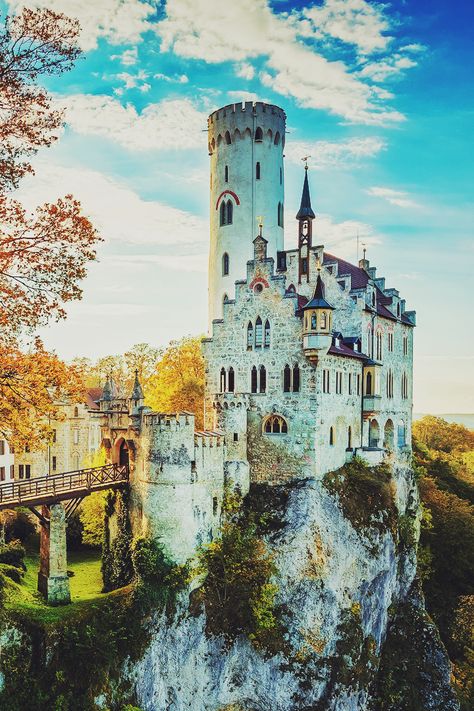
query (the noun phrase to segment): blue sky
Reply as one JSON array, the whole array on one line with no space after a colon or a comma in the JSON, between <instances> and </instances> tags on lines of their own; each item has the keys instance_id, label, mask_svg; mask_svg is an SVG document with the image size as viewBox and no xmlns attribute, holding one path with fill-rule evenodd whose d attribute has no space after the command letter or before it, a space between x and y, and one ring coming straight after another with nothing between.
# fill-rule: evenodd
<instances>
[{"instance_id":1,"label":"blue sky","mask_svg":"<svg viewBox=\"0 0 474 711\"><path fill-rule=\"evenodd\" d=\"M47 345L66 358L122 352L135 343L146 341L158 346L183 334L205 332L207 320L208 170L205 130L207 113L224 104L245 99L267 100L284 108L288 118L286 157L286 247L295 245L296 229L294 219L301 191L303 154L310 153L312 202L318 214L315 231L328 250L350 260L356 260L356 234L367 244L370 261L418 312L415 366L415 411L474 412L474 345L471 285L473 269L473 81L472 4L460 1L450 6L445 0L377 3L360 0L327 0L309 3L249 0L229 4L206 0L170 0L160 3L131 0L98 0L93 4L72 0L38 3L80 18L84 56L70 74L47 81L59 105L66 109L67 125L55 147L37 156L35 178L24 181L20 196L31 206L73 191L106 239L84 285L84 301L70 306L68 319L43 333ZM4 8L14 13L23 3L12 0Z\"/></svg>"}]
</instances>

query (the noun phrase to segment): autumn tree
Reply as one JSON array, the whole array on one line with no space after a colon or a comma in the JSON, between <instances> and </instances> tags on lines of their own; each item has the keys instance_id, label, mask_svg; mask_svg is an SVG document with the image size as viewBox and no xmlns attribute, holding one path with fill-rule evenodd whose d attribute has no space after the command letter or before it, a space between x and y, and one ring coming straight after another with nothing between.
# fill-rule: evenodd
<instances>
[{"instance_id":1,"label":"autumn tree","mask_svg":"<svg viewBox=\"0 0 474 711\"><path fill-rule=\"evenodd\" d=\"M156 373L149 379L145 386L146 401L153 409L164 412L190 411L196 416L196 427L202 429L204 425L204 392L205 374L204 361L201 350L201 337L186 337L178 341L171 341L157 365Z\"/></svg>"},{"instance_id":2,"label":"autumn tree","mask_svg":"<svg viewBox=\"0 0 474 711\"><path fill-rule=\"evenodd\" d=\"M413 423L413 435L419 443L420 442L430 449L441 451L446 453L457 452L465 452L474 449L474 431L470 430L464 426L457 423L449 423L442 418L430 415L428 415Z\"/></svg>"},{"instance_id":3,"label":"autumn tree","mask_svg":"<svg viewBox=\"0 0 474 711\"><path fill-rule=\"evenodd\" d=\"M40 84L41 77L68 71L80 53L77 42L80 27L76 21L47 9L37 10L23 9L18 15L7 19L0 31L0 430L13 444L34 446L42 439L48 417L54 418L58 415L55 402L63 398L75 397L81 386L79 369L66 367L54 354L48 354L34 334L36 328L65 317L65 302L82 298L80 282L85 276L87 264L95 258L95 246L99 238L90 221L82 214L79 203L70 195L39 207L31 215L9 195L24 175L34 172L30 160L39 149L50 145L57 139L63 118L62 113L53 106L52 99Z\"/></svg>"}]
</instances>

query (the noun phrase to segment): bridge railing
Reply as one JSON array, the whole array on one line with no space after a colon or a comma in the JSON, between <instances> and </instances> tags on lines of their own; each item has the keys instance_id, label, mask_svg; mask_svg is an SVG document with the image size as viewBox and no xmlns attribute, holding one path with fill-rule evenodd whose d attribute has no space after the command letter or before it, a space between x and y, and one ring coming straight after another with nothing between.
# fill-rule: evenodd
<instances>
[{"instance_id":1,"label":"bridge railing","mask_svg":"<svg viewBox=\"0 0 474 711\"><path fill-rule=\"evenodd\" d=\"M83 492L87 493L95 489L103 488L108 484L120 483L128 481L128 466L115 463L98 467L82 469L50 476L39 477L27 480L7 482L0 485L0 506L4 507L8 504L19 506L32 500L49 499L57 497L62 498L68 493Z\"/></svg>"}]
</instances>

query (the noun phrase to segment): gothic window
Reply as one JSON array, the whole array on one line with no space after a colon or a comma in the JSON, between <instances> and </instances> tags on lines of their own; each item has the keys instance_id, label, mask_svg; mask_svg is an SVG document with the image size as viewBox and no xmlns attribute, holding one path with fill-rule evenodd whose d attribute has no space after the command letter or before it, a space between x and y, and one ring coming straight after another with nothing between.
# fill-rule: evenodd
<instances>
[{"instance_id":1,"label":"gothic window","mask_svg":"<svg viewBox=\"0 0 474 711\"><path fill-rule=\"evenodd\" d=\"M327 327L327 315L326 311L322 311L320 315L320 319L321 329L326 329Z\"/></svg>"},{"instance_id":2,"label":"gothic window","mask_svg":"<svg viewBox=\"0 0 474 711\"><path fill-rule=\"evenodd\" d=\"M329 393L330 391L330 372L328 369L324 369L323 372L323 393Z\"/></svg>"},{"instance_id":3,"label":"gothic window","mask_svg":"<svg viewBox=\"0 0 474 711\"><path fill-rule=\"evenodd\" d=\"M265 323L264 334L264 347L269 349L270 345L270 324L268 320L267 319Z\"/></svg>"},{"instance_id":4,"label":"gothic window","mask_svg":"<svg viewBox=\"0 0 474 711\"><path fill-rule=\"evenodd\" d=\"M334 444L334 428L332 427L330 427L329 438L329 443L332 447Z\"/></svg>"},{"instance_id":5,"label":"gothic window","mask_svg":"<svg viewBox=\"0 0 474 711\"><path fill-rule=\"evenodd\" d=\"M229 170L227 164L225 167L225 182L228 182L229 174Z\"/></svg>"},{"instance_id":6,"label":"gothic window","mask_svg":"<svg viewBox=\"0 0 474 711\"><path fill-rule=\"evenodd\" d=\"M222 201L220 208L220 225L223 226L227 224L227 212L226 205L225 201Z\"/></svg>"},{"instance_id":7,"label":"gothic window","mask_svg":"<svg viewBox=\"0 0 474 711\"><path fill-rule=\"evenodd\" d=\"M251 350L253 346L254 333L253 324L249 321L247 328L247 350Z\"/></svg>"},{"instance_id":8,"label":"gothic window","mask_svg":"<svg viewBox=\"0 0 474 711\"><path fill-rule=\"evenodd\" d=\"M253 393L257 393L258 391L257 369L256 367L257 366L253 366L251 372L251 392Z\"/></svg>"},{"instance_id":9,"label":"gothic window","mask_svg":"<svg viewBox=\"0 0 474 711\"><path fill-rule=\"evenodd\" d=\"M259 127L258 126L255 132L255 141L258 142L262 142L263 140L263 132L261 128Z\"/></svg>"},{"instance_id":10,"label":"gothic window","mask_svg":"<svg viewBox=\"0 0 474 711\"><path fill-rule=\"evenodd\" d=\"M393 337L393 332L389 332L388 335L388 350L389 352L393 352L393 346L394 342Z\"/></svg>"},{"instance_id":11,"label":"gothic window","mask_svg":"<svg viewBox=\"0 0 474 711\"><path fill-rule=\"evenodd\" d=\"M299 392L300 388L300 371L298 365L295 365L293 369L293 392Z\"/></svg>"},{"instance_id":12,"label":"gothic window","mask_svg":"<svg viewBox=\"0 0 474 711\"><path fill-rule=\"evenodd\" d=\"M352 430L350 426L348 428L348 440L347 449L352 449Z\"/></svg>"},{"instance_id":13,"label":"gothic window","mask_svg":"<svg viewBox=\"0 0 474 711\"><path fill-rule=\"evenodd\" d=\"M403 373L401 383L401 395L403 399L407 399L408 397L408 379L406 373Z\"/></svg>"},{"instance_id":14,"label":"gothic window","mask_svg":"<svg viewBox=\"0 0 474 711\"><path fill-rule=\"evenodd\" d=\"M261 393L265 393L266 391L266 370L265 368L262 364L259 369L259 392Z\"/></svg>"},{"instance_id":15,"label":"gothic window","mask_svg":"<svg viewBox=\"0 0 474 711\"><path fill-rule=\"evenodd\" d=\"M373 327L369 326L367 332L367 353L372 359L373 357L373 345L372 332L372 328Z\"/></svg>"},{"instance_id":16,"label":"gothic window","mask_svg":"<svg viewBox=\"0 0 474 711\"><path fill-rule=\"evenodd\" d=\"M256 165L256 180L260 180L261 174L261 169L260 162L257 162Z\"/></svg>"},{"instance_id":17,"label":"gothic window","mask_svg":"<svg viewBox=\"0 0 474 711\"><path fill-rule=\"evenodd\" d=\"M278 415L270 415L264 420L263 427L263 431L267 434L288 434L288 428L286 420L282 416Z\"/></svg>"},{"instance_id":18,"label":"gothic window","mask_svg":"<svg viewBox=\"0 0 474 711\"><path fill-rule=\"evenodd\" d=\"M348 394L352 394L352 375L350 372L348 375Z\"/></svg>"},{"instance_id":19,"label":"gothic window","mask_svg":"<svg viewBox=\"0 0 474 711\"><path fill-rule=\"evenodd\" d=\"M230 132L228 131L226 131L225 136L225 141L227 145L231 144L231 139Z\"/></svg>"},{"instance_id":20,"label":"gothic window","mask_svg":"<svg viewBox=\"0 0 474 711\"><path fill-rule=\"evenodd\" d=\"M287 364L284 369L284 392L290 392L291 390L291 369L289 365Z\"/></svg>"},{"instance_id":21,"label":"gothic window","mask_svg":"<svg viewBox=\"0 0 474 711\"><path fill-rule=\"evenodd\" d=\"M301 259L301 273L303 274L307 274L307 265L308 261L306 257Z\"/></svg>"},{"instance_id":22,"label":"gothic window","mask_svg":"<svg viewBox=\"0 0 474 711\"><path fill-rule=\"evenodd\" d=\"M262 347L263 335L263 328L262 321L260 317L257 317L257 319L255 325L255 346L256 348L260 348Z\"/></svg>"},{"instance_id":23,"label":"gothic window","mask_svg":"<svg viewBox=\"0 0 474 711\"><path fill-rule=\"evenodd\" d=\"M278 130L275 134L274 140L274 144L277 145L279 145L280 141L280 134Z\"/></svg>"},{"instance_id":24,"label":"gothic window","mask_svg":"<svg viewBox=\"0 0 474 711\"><path fill-rule=\"evenodd\" d=\"M376 303L376 296L374 290L372 293L372 306L375 307Z\"/></svg>"},{"instance_id":25,"label":"gothic window","mask_svg":"<svg viewBox=\"0 0 474 711\"><path fill-rule=\"evenodd\" d=\"M230 366L228 373L228 392L234 392L235 390L235 376L234 369Z\"/></svg>"},{"instance_id":26,"label":"gothic window","mask_svg":"<svg viewBox=\"0 0 474 711\"><path fill-rule=\"evenodd\" d=\"M382 339L383 339L382 333L381 331L377 331L376 338L376 354L377 360L381 360L383 355L382 343L383 343Z\"/></svg>"},{"instance_id":27,"label":"gothic window","mask_svg":"<svg viewBox=\"0 0 474 711\"><path fill-rule=\"evenodd\" d=\"M316 314L317 313L313 312L311 314L311 328L312 330L316 330L317 328L317 319Z\"/></svg>"},{"instance_id":28,"label":"gothic window","mask_svg":"<svg viewBox=\"0 0 474 711\"><path fill-rule=\"evenodd\" d=\"M403 355L408 355L408 336L405 334L403 337Z\"/></svg>"},{"instance_id":29,"label":"gothic window","mask_svg":"<svg viewBox=\"0 0 474 711\"><path fill-rule=\"evenodd\" d=\"M220 392L222 393L226 392L226 372L224 368L222 366L220 373Z\"/></svg>"},{"instance_id":30,"label":"gothic window","mask_svg":"<svg viewBox=\"0 0 474 711\"><path fill-rule=\"evenodd\" d=\"M227 202L226 214L227 218L227 224L232 224L233 220L233 204L230 199Z\"/></svg>"},{"instance_id":31,"label":"gothic window","mask_svg":"<svg viewBox=\"0 0 474 711\"><path fill-rule=\"evenodd\" d=\"M222 273L224 276L229 274L229 257L228 253L224 253L222 260Z\"/></svg>"},{"instance_id":32,"label":"gothic window","mask_svg":"<svg viewBox=\"0 0 474 711\"><path fill-rule=\"evenodd\" d=\"M356 383L357 391L357 395L360 395L360 388L361 378L360 374L357 374Z\"/></svg>"},{"instance_id":33,"label":"gothic window","mask_svg":"<svg viewBox=\"0 0 474 711\"><path fill-rule=\"evenodd\" d=\"M342 371L336 371L336 394L341 394L342 392Z\"/></svg>"}]
</instances>

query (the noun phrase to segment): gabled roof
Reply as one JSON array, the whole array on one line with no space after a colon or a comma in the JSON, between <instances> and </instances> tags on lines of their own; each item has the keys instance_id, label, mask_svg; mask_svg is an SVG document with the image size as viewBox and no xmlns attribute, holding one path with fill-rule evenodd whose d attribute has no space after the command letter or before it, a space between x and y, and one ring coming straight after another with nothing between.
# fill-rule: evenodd
<instances>
[{"instance_id":1,"label":"gabled roof","mask_svg":"<svg viewBox=\"0 0 474 711\"><path fill-rule=\"evenodd\" d=\"M368 357L364 354L359 352L355 352L341 341L339 346L332 344L328 350L329 354L353 358L366 361Z\"/></svg>"},{"instance_id":2,"label":"gabled roof","mask_svg":"<svg viewBox=\"0 0 474 711\"><path fill-rule=\"evenodd\" d=\"M90 409L99 409L98 403L102 398L103 393L103 389L99 387L91 388L86 390L84 397L84 402L86 406Z\"/></svg>"}]
</instances>

